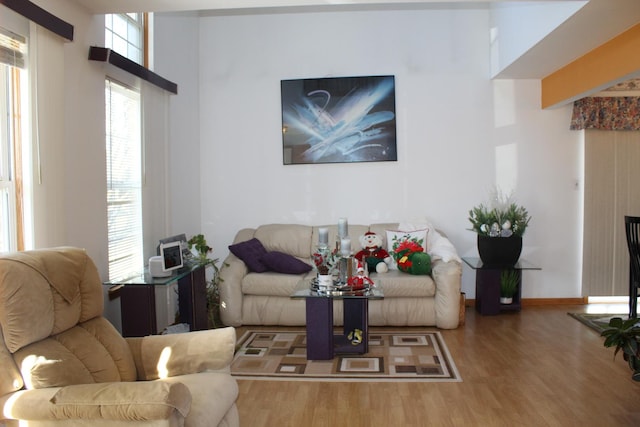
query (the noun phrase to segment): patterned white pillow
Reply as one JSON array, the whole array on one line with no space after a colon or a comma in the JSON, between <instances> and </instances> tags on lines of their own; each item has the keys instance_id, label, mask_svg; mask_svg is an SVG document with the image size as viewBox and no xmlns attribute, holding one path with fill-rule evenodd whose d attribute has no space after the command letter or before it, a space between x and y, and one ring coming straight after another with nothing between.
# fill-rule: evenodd
<instances>
[{"instance_id":1,"label":"patterned white pillow","mask_svg":"<svg viewBox=\"0 0 640 427\"><path fill-rule=\"evenodd\" d=\"M396 230L386 230L387 249L393 260L392 264L388 267L393 270L398 270L394 255L395 249L403 241L407 240L416 242L422 246L425 252L427 252L427 243L428 229L423 229L421 230L406 231Z\"/></svg>"}]
</instances>

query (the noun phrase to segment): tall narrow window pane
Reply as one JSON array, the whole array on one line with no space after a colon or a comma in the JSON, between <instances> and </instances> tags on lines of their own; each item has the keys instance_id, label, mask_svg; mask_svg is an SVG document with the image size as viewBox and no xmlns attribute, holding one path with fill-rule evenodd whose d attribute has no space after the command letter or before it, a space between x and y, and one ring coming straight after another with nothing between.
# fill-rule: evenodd
<instances>
[{"instance_id":1,"label":"tall narrow window pane","mask_svg":"<svg viewBox=\"0 0 640 427\"><path fill-rule=\"evenodd\" d=\"M118 84L107 79L105 92L106 102L106 133L108 220L109 264L109 280L125 279L139 273L143 267L142 210L141 197L142 190L141 174L141 104L139 92Z\"/></svg>"},{"instance_id":2,"label":"tall narrow window pane","mask_svg":"<svg viewBox=\"0 0 640 427\"><path fill-rule=\"evenodd\" d=\"M112 49L118 53L137 63L144 66L148 66L148 64L144 64L143 52L145 51L144 40L145 25L142 13L128 13L126 14L118 14L106 15L105 20L105 46Z\"/></svg>"},{"instance_id":3,"label":"tall narrow window pane","mask_svg":"<svg viewBox=\"0 0 640 427\"><path fill-rule=\"evenodd\" d=\"M26 110L28 105L26 92L24 88L28 80L28 74L26 68L27 47L26 38L0 27L0 251L24 250L23 189L23 168L30 163L25 159L24 165L22 149L24 143L25 133L23 129L27 117Z\"/></svg>"}]
</instances>

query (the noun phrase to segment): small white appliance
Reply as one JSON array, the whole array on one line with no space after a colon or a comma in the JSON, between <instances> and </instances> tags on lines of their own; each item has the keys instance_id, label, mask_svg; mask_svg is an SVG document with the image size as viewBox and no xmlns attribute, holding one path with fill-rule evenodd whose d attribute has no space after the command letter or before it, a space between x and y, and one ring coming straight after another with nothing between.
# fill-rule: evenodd
<instances>
[{"instance_id":1,"label":"small white appliance","mask_svg":"<svg viewBox=\"0 0 640 427\"><path fill-rule=\"evenodd\" d=\"M152 256L149 260L149 272L152 277L167 277L171 276L173 272L171 270L167 271L164 268L164 260L162 256Z\"/></svg>"}]
</instances>

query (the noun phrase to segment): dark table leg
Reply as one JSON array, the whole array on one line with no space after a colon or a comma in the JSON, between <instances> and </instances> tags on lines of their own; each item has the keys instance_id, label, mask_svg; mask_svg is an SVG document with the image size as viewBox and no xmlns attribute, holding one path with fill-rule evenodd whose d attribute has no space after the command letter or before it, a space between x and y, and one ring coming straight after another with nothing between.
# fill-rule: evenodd
<instances>
[{"instance_id":1,"label":"dark table leg","mask_svg":"<svg viewBox=\"0 0 640 427\"><path fill-rule=\"evenodd\" d=\"M368 298L346 298L343 300L344 308L344 335L347 336L348 334L356 329L360 329L362 332L362 341L359 345L354 345L349 342L349 345L339 349L338 352L351 353L361 353L363 354L368 352Z\"/></svg>"},{"instance_id":2,"label":"dark table leg","mask_svg":"<svg viewBox=\"0 0 640 427\"><path fill-rule=\"evenodd\" d=\"M495 315L500 313L500 279L501 269L480 269L476 271L476 309L483 315Z\"/></svg>"},{"instance_id":3,"label":"dark table leg","mask_svg":"<svg viewBox=\"0 0 640 427\"><path fill-rule=\"evenodd\" d=\"M307 352L307 360L328 360L333 359L334 355L333 328L333 298L306 298L306 326L307 336L306 340Z\"/></svg>"}]
</instances>

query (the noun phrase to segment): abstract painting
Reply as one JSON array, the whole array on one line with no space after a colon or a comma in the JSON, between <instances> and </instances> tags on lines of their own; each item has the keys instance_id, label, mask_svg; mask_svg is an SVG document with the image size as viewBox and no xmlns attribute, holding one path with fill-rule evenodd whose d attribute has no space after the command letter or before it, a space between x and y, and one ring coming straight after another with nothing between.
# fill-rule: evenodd
<instances>
[{"instance_id":1,"label":"abstract painting","mask_svg":"<svg viewBox=\"0 0 640 427\"><path fill-rule=\"evenodd\" d=\"M284 164L298 164L397 161L396 142L395 85L394 76L366 76L285 80L281 80L282 108L283 157Z\"/></svg>"}]
</instances>

